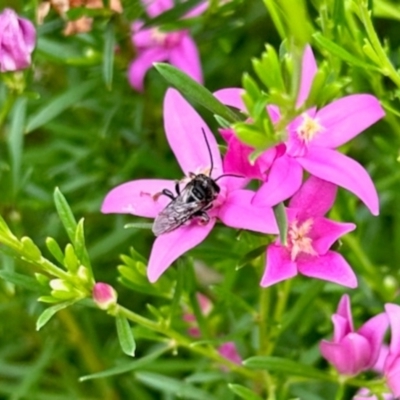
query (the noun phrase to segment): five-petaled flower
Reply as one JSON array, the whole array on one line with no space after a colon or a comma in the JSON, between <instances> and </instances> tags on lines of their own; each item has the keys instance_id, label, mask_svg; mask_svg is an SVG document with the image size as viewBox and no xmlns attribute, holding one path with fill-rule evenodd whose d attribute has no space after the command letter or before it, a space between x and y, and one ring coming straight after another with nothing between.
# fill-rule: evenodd
<instances>
[{"instance_id":1,"label":"five-petaled flower","mask_svg":"<svg viewBox=\"0 0 400 400\"><path fill-rule=\"evenodd\" d=\"M270 196L277 186L281 187L281 193L285 193L288 199L300 186L302 181L303 169L315 176L335 184L348 190L361 199L375 216L379 213L379 199L373 183L366 170L358 162L336 150L336 148L346 143L383 117L385 114L379 102L374 96L367 94L354 94L339 99L318 110L315 106L305 111L287 126L288 137L284 144L285 150L274 148L267 151L253 169L257 167L264 173L270 168L268 177L255 196L254 203L262 205L270 205ZM317 69L316 63L311 49L308 45L305 49L302 64L301 83L296 105L299 109L307 98ZM242 147L244 152L249 151L235 138L230 138L227 158L230 162L226 169L232 171L243 170L242 160L237 155ZM241 88L222 89L214 94L217 98L226 104L244 110L244 106L241 97ZM268 111L273 122L279 121L279 110L275 107L269 106Z\"/></svg>"},{"instance_id":2,"label":"five-petaled flower","mask_svg":"<svg viewBox=\"0 0 400 400\"><path fill-rule=\"evenodd\" d=\"M355 229L355 225L351 223L341 223L325 218L325 214L332 206L335 199L337 187L327 181L311 176L302 186L298 192L293 196L286 211L289 225L286 245L281 244L279 240L268 246L266 268L261 281L261 286L268 286L293 277L299 273L304 275L329 281L353 288L357 286L356 276L347 262L339 253L329 250L332 245L338 238L346 233Z\"/></svg>"},{"instance_id":3,"label":"five-petaled flower","mask_svg":"<svg viewBox=\"0 0 400 400\"><path fill-rule=\"evenodd\" d=\"M165 32L156 27L144 28L144 22L139 20L132 23L132 41L137 51L137 58L130 64L128 76L131 86L138 91L143 91L144 77L149 68L151 68L154 62L167 61L183 71L194 79L199 82L203 81L201 65L200 59L197 47L188 30L184 30ZM174 4L173 0L142 0L149 16L153 18L172 8ZM199 14L204 11L206 4L200 4L189 12L186 16L194 16Z\"/></svg>"},{"instance_id":4,"label":"five-petaled flower","mask_svg":"<svg viewBox=\"0 0 400 400\"><path fill-rule=\"evenodd\" d=\"M334 334L333 341L329 341L323 340L320 345L320 350L322 354L337 370L341 375L355 375L363 371L373 368L377 361L379 356L384 336L389 324L388 315L385 313L381 313L368 320L361 328L356 331L354 329L350 305L350 300L348 295L343 295L339 303L337 311L332 317L332 321L334 325Z\"/></svg>"},{"instance_id":5,"label":"five-petaled flower","mask_svg":"<svg viewBox=\"0 0 400 400\"><path fill-rule=\"evenodd\" d=\"M34 49L36 40L36 31L34 25L28 20L17 15L14 10L7 8L0 13L0 72L18 71L29 67L31 63L31 54Z\"/></svg>"},{"instance_id":6,"label":"five-petaled flower","mask_svg":"<svg viewBox=\"0 0 400 400\"><path fill-rule=\"evenodd\" d=\"M149 280L153 283L181 255L204 240L213 228L218 218L226 225L235 228L246 229L269 234L277 234L278 230L272 209L268 207L258 207L250 204L255 192L241 188L248 182L240 177L225 176L218 180L220 192L211 210L207 211L211 219L205 224L199 224L198 220L192 219L185 224L170 232L162 234L155 239L149 260L147 272ZM224 174L221 157L215 138L203 120L184 98L175 89L169 89L164 99L164 122L166 135L172 150L185 175L189 176L193 171L206 173L210 171L211 163L209 151L210 150L214 167L210 176L214 179ZM102 205L102 213L128 213L144 217L156 218L171 200L164 195L160 195L164 188L174 192L175 182L171 180L144 179L132 181L118 186L108 193ZM201 131L204 130L209 145L209 149Z\"/></svg>"}]
</instances>

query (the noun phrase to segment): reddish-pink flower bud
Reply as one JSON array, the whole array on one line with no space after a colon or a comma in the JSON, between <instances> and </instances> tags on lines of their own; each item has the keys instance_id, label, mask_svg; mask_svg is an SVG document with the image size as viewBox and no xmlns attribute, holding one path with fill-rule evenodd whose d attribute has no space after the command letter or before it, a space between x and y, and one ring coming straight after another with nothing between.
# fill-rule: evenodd
<instances>
[{"instance_id":1,"label":"reddish-pink flower bud","mask_svg":"<svg viewBox=\"0 0 400 400\"><path fill-rule=\"evenodd\" d=\"M94 285L92 293L94 302L96 303L99 308L106 310L110 308L110 306L117 304L117 293L112 286L108 285L109 284L99 282Z\"/></svg>"},{"instance_id":2,"label":"reddish-pink flower bud","mask_svg":"<svg viewBox=\"0 0 400 400\"><path fill-rule=\"evenodd\" d=\"M34 25L28 20L20 17L11 9L6 8L0 15L0 72L17 71L28 67L31 63L31 54L35 46L36 38L36 33Z\"/></svg>"}]
</instances>

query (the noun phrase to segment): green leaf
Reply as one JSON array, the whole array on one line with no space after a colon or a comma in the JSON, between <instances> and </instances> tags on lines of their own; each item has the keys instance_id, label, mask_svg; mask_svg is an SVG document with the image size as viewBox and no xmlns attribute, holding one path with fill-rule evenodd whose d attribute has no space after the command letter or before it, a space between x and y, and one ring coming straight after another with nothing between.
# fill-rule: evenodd
<instances>
[{"instance_id":1,"label":"green leaf","mask_svg":"<svg viewBox=\"0 0 400 400\"><path fill-rule=\"evenodd\" d=\"M282 373L288 376L298 376L306 378L332 382L336 382L336 378L321 371L311 366L307 365L291 360L285 358L266 356L256 356L248 359L242 363L247 367L257 369L266 370L270 372Z\"/></svg>"},{"instance_id":2,"label":"green leaf","mask_svg":"<svg viewBox=\"0 0 400 400\"><path fill-rule=\"evenodd\" d=\"M64 255L60 247L56 241L56 240L51 237L47 237L49 238L46 238L46 246L55 259L61 264L63 265L64 261Z\"/></svg>"},{"instance_id":3,"label":"green leaf","mask_svg":"<svg viewBox=\"0 0 400 400\"><path fill-rule=\"evenodd\" d=\"M56 98L52 97L50 101L37 111L36 113L32 114L28 120L25 132L29 133L50 121L69 108L75 105L93 89L98 83L94 81L89 81L79 85L75 85Z\"/></svg>"},{"instance_id":4,"label":"green leaf","mask_svg":"<svg viewBox=\"0 0 400 400\"><path fill-rule=\"evenodd\" d=\"M252 250L251 250L242 257L241 257L239 261L238 260L237 268L241 268L248 264L252 261L260 256L265 253L266 249L266 245L264 244Z\"/></svg>"},{"instance_id":5,"label":"green leaf","mask_svg":"<svg viewBox=\"0 0 400 400\"><path fill-rule=\"evenodd\" d=\"M77 224L74 216L65 198L61 192L57 187L54 192L54 200L58 215L62 223L71 242L74 243L76 228L77 230Z\"/></svg>"},{"instance_id":6,"label":"green leaf","mask_svg":"<svg viewBox=\"0 0 400 400\"><path fill-rule=\"evenodd\" d=\"M26 110L27 98L21 97L16 100L12 113L11 126L9 134L7 138L8 149L10 154L12 174L12 179L14 196L18 190L20 182L21 159L23 148L24 124L25 124Z\"/></svg>"},{"instance_id":7,"label":"green leaf","mask_svg":"<svg viewBox=\"0 0 400 400\"><path fill-rule=\"evenodd\" d=\"M79 267L79 261L75 253L74 247L69 243L66 246L65 251L65 255L63 264L72 274L76 273Z\"/></svg>"},{"instance_id":8,"label":"green leaf","mask_svg":"<svg viewBox=\"0 0 400 400\"><path fill-rule=\"evenodd\" d=\"M39 292L43 292L43 288L34 278L21 274L11 271L0 271L0 278L4 279L6 281L25 288L26 289Z\"/></svg>"},{"instance_id":9,"label":"green leaf","mask_svg":"<svg viewBox=\"0 0 400 400\"><path fill-rule=\"evenodd\" d=\"M338 45L336 43L325 37L319 32L313 34L313 37L319 45L327 50L334 55L351 64L359 67L367 69L377 71L381 71L378 67L363 61L358 57L350 53L346 50Z\"/></svg>"},{"instance_id":10,"label":"green leaf","mask_svg":"<svg viewBox=\"0 0 400 400\"><path fill-rule=\"evenodd\" d=\"M74 244L76 256L80 260L81 264L90 269L91 272L91 266L89 256L86 248L84 230L84 218L81 218L78 223L76 228Z\"/></svg>"},{"instance_id":11,"label":"green leaf","mask_svg":"<svg viewBox=\"0 0 400 400\"><path fill-rule=\"evenodd\" d=\"M212 394L187 383L183 380L180 380L167 377L164 375L148 372L141 372L135 374L135 378L147 386L157 390L171 394L178 398L181 398L187 400L217 400Z\"/></svg>"},{"instance_id":12,"label":"green leaf","mask_svg":"<svg viewBox=\"0 0 400 400\"><path fill-rule=\"evenodd\" d=\"M105 30L104 37L103 65L103 78L107 89L110 90L112 89L113 72L114 63L115 45L115 36L114 25L113 20L110 20Z\"/></svg>"},{"instance_id":13,"label":"green leaf","mask_svg":"<svg viewBox=\"0 0 400 400\"><path fill-rule=\"evenodd\" d=\"M234 125L234 130L239 140L244 143L252 147L265 149L269 145L269 140L267 136L256 127L252 125L245 123L240 122L235 124Z\"/></svg>"},{"instance_id":14,"label":"green leaf","mask_svg":"<svg viewBox=\"0 0 400 400\"><path fill-rule=\"evenodd\" d=\"M139 369L141 369L146 366L150 364L155 360L159 358L161 355L170 350L170 346L166 346L157 350L152 353L137 360L125 363L104 371L98 372L93 374L80 377L79 380L81 382L88 380L104 378L121 374Z\"/></svg>"},{"instance_id":15,"label":"green leaf","mask_svg":"<svg viewBox=\"0 0 400 400\"><path fill-rule=\"evenodd\" d=\"M284 205L283 203L279 203L273 207L274 214L278 225L280 240L280 241L284 247L287 243L288 225L287 217Z\"/></svg>"},{"instance_id":16,"label":"green leaf","mask_svg":"<svg viewBox=\"0 0 400 400\"><path fill-rule=\"evenodd\" d=\"M119 342L122 350L126 355L133 357L135 356L136 345L132 330L130 326L129 322L126 317L118 313L116 316L116 325Z\"/></svg>"},{"instance_id":17,"label":"green leaf","mask_svg":"<svg viewBox=\"0 0 400 400\"><path fill-rule=\"evenodd\" d=\"M37 261L41 259L41 253L38 247L34 243L31 238L27 237L23 237L21 240L22 248L22 250L25 254L23 256L30 261Z\"/></svg>"},{"instance_id":18,"label":"green leaf","mask_svg":"<svg viewBox=\"0 0 400 400\"><path fill-rule=\"evenodd\" d=\"M228 388L235 394L241 398L247 400L262 400L262 398L260 397L255 393L251 390L241 385L235 384L228 384Z\"/></svg>"},{"instance_id":19,"label":"green leaf","mask_svg":"<svg viewBox=\"0 0 400 400\"><path fill-rule=\"evenodd\" d=\"M40 316L39 317L36 323L36 330L38 331L59 311L72 305L76 300L72 300L57 304L44 310Z\"/></svg>"},{"instance_id":20,"label":"green leaf","mask_svg":"<svg viewBox=\"0 0 400 400\"><path fill-rule=\"evenodd\" d=\"M190 101L196 102L209 110L214 114L216 114L230 122L240 121L239 115L234 112L229 108L217 100L210 91L180 70L169 64L163 63L154 63L155 67L166 80L177 88L182 94L186 98Z\"/></svg>"}]
</instances>

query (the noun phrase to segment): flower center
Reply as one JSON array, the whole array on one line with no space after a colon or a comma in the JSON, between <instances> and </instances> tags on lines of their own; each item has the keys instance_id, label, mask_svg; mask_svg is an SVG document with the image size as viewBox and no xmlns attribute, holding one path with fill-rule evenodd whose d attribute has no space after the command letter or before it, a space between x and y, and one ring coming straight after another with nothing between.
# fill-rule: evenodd
<instances>
[{"instance_id":1,"label":"flower center","mask_svg":"<svg viewBox=\"0 0 400 400\"><path fill-rule=\"evenodd\" d=\"M312 246L312 239L308 236L311 230L313 225L313 220L314 219L310 218L302 223L300 223L296 220L290 224L288 234L288 248L290 252L292 261L295 261L299 253L303 253L311 255L315 255L317 254Z\"/></svg>"},{"instance_id":2,"label":"flower center","mask_svg":"<svg viewBox=\"0 0 400 400\"><path fill-rule=\"evenodd\" d=\"M165 44L167 37L168 34L164 32L163 32L158 28L153 28L151 32L151 38L155 43L156 44L162 46Z\"/></svg>"},{"instance_id":3,"label":"flower center","mask_svg":"<svg viewBox=\"0 0 400 400\"><path fill-rule=\"evenodd\" d=\"M303 120L301 125L297 128L297 132L300 139L307 144L319 133L324 130L323 126L319 124L318 120L316 119L311 118L307 113L303 113L305 114L302 114Z\"/></svg>"}]
</instances>

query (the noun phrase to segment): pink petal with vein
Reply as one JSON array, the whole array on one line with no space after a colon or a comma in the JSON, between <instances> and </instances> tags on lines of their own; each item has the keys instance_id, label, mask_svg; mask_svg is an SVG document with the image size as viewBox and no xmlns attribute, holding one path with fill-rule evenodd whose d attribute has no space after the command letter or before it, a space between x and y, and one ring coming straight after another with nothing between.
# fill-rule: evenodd
<instances>
[{"instance_id":1,"label":"pink petal with vein","mask_svg":"<svg viewBox=\"0 0 400 400\"><path fill-rule=\"evenodd\" d=\"M182 96L176 89L168 89L164 101L164 126L168 141L172 150L184 173L195 172L200 168L209 168L211 165L210 155L202 131L204 129L210 148L214 167L212 175L214 178L222 175L222 162L220 153L214 136L204 121L188 102Z\"/></svg>"},{"instance_id":2,"label":"pink petal with vein","mask_svg":"<svg viewBox=\"0 0 400 400\"><path fill-rule=\"evenodd\" d=\"M379 199L374 185L366 170L356 161L332 149L326 149L319 147L311 147L306 157L301 157L297 158L298 162L311 174L340 186L348 190L360 198L369 209L373 215L379 215Z\"/></svg>"},{"instance_id":3,"label":"pink petal with vein","mask_svg":"<svg viewBox=\"0 0 400 400\"><path fill-rule=\"evenodd\" d=\"M144 78L147 71L152 67L154 62L163 61L168 58L168 51L161 48L150 48L152 49L145 50L141 53L138 56L130 65L128 72L128 77L130 85L136 90L140 92L143 91L144 85Z\"/></svg>"},{"instance_id":4,"label":"pink petal with vein","mask_svg":"<svg viewBox=\"0 0 400 400\"><path fill-rule=\"evenodd\" d=\"M289 203L289 207L301 210L300 215L302 220L305 220L309 217L316 217L325 215L328 210L333 206L335 200L337 189L336 185L322 179L320 179L314 176L310 176L300 189L292 198Z\"/></svg>"},{"instance_id":5,"label":"pink petal with vein","mask_svg":"<svg viewBox=\"0 0 400 400\"><path fill-rule=\"evenodd\" d=\"M228 226L239 229L245 229L268 234L276 234L279 232L272 208L268 207L256 207L250 203L254 195L254 192L250 190L234 190L228 194L225 201L220 208L217 216Z\"/></svg>"},{"instance_id":6,"label":"pink petal with vein","mask_svg":"<svg viewBox=\"0 0 400 400\"><path fill-rule=\"evenodd\" d=\"M203 241L208 235L215 225L215 219L211 219L206 225L199 225L197 221L191 221L188 225L182 226L175 230L158 236L154 242L149 260L147 272L148 278L151 283L155 282L177 258Z\"/></svg>"},{"instance_id":7,"label":"pink petal with vein","mask_svg":"<svg viewBox=\"0 0 400 400\"><path fill-rule=\"evenodd\" d=\"M171 201L167 196L161 194L161 190L166 189L175 192L175 185L174 181L168 180L144 179L131 181L120 185L111 190L107 195L103 202L101 209L102 213L120 213L137 215L137 216L153 218L157 216L162 209Z\"/></svg>"},{"instance_id":8,"label":"pink petal with vein","mask_svg":"<svg viewBox=\"0 0 400 400\"><path fill-rule=\"evenodd\" d=\"M179 45L172 49L170 53L169 59L170 63L178 68L184 72L199 83L203 83L203 77L200 58L196 43L194 41L189 35L184 35L181 39Z\"/></svg>"},{"instance_id":9,"label":"pink petal with vein","mask_svg":"<svg viewBox=\"0 0 400 400\"><path fill-rule=\"evenodd\" d=\"M352 223L342 223L334 221L324 218L315 218L313 224L313 228L310 233L310 237L313 242L313 247L317 252L319 254L325 254L330 248L340 237L356 228L356 225Z\"/></svg>"},{"instance_id":10,"label":"pink petal with vein","mask_svg":"<svg viewBox=\"0 0 400 400\"><path fill-rule=\"evenodd\" d=\"M306 100L309 94L315 75L317 71L317 66L316 61L311 48L309 45L306 45L304 49L302 61L301 74L301 78L299 91L296 103L296 108L301 107Z\"/></svg>"},{"instance_id":11,"label":"pink petal with vein","mask_svg":"<svg viewBox=\"0 0 400 400\"><path fill-rule=\"evenodd\" d=\"M221 89L213 93L216 98L222 103L229 106L239 109L241 111L245 111L246 109L241 96L244 92L244 90L240 88L228 88L224 89Z\"/></svg>"},{"instance_id":12,"label":"pink petal with vein","mask_svg":"<svg viewBox=\"0 0 400 400\"><path fill-rule=\"evenodd\" d=\"M357 279L352 269L345 259L338 253L329 250L326 254L316 257L306 257L303 259L298 258L297 264L300 273L307 276L333 282L348 287L353 288L357 287Z\"/></svg>"},{"instance_id":13,"label":"pink petal with vein","mask_svg":"<svg viewBox=\"0 0 400 400\"><path fill-rule=\"evenodd\" d=\"M283 247L275 244L270 244L267 249L267 257L266 268L260 283L261 287L267 287L279 282L293 277L297 275L297 267L295 262L291 261L287 250Z\"/></svg>"},{"instance_id":14,"label":"pink petal with vein","mask_svg":"<svg viewBox=\"0 0 400 400\"><path fill-rule=\"evenodd\" d=\"M254 205L265 206L273 206L285 200L290 197L300 188L302 181L302 168L294 158L284 155L276 159L272 165L267 180L260 188L254 197L253 202Z\"/></svg>"},{"instance_id":15,"label":"pink petal with vein","mask_svg":"<svg viewBox=\"0 0 400 400\"><path fill-rule=\"evenodd\" d=\"M320 123L325 129L315 137L310 144L322 147L334 148L338 147L347 142L356 136L376 122L385 116L385 113L376 97L368 94L354 94L337 100L324 107L318 111L316 117Z\"/></svg>"}]
</instances>

